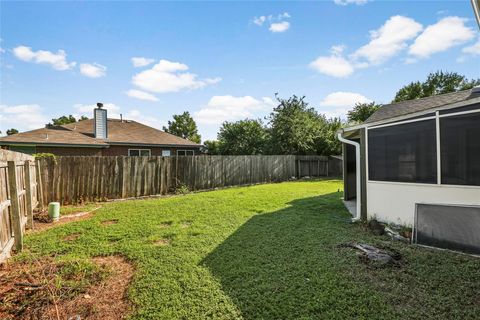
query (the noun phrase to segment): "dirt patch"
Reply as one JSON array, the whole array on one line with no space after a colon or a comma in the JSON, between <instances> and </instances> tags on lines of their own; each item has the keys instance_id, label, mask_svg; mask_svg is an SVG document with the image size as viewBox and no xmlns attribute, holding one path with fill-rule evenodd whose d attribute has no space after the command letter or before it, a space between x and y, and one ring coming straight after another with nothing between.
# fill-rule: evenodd
<instances>
[{"instance_id":1,"label":"dirt patch","mask_svg":"<svg viewBox=\"0 0 480 320\"><path fill-rule=\"evenodd\" d=\"M76 221L79 221L87 219L91 217L94 211L99 210L100 206L90 211L86 212L80 212L68 215L60 216L60 220L53 222L50 219L47 212L38 213L34 215L34 229L28 231L29 233L33 232L37 232L46 230L56 226Z\"/></svg>"},{"instance_id":2,"label":"dirt patch","mask_svg":"<svg viewBox=\"0 0 480 320\"><path fill-rule=\"evenodd\" d=\"M34 261L10 264L0 269L0 319L118 319L122 319L128 316L133 310L132 304L126 299L126 291L134 273L134 267L121 256L110 256L108 257L98 257L91 260L84 260L61 262L55 262L53 258L45 258L40 261Z\"/></svg>"},{"instance_id":3,"label":"dirt patch","mask_svg":"<svg viewBox=\"0 0 480 320\"><path fill-rule=\"evenodd\" d=\"M191 221L183 221L181 224L181 228L187 228L191 226L193 222Z\"/></svg>"},{"instance_id":4,"label":"dirt patch","mask_svg":"<svg viewBox=\"0 0 480 320\"><path fill-rule=\"evenodd\" d=\"M167 222L163 222L159 225L160 227L161 228L166 228L170 227L173 223L173 221L165 221Z\"/></svg>"},{"instance_id":5,"label":"dirt patch","mask_svg":"<svg viewBox=\"0 0 480 320\"><path fill-rule=\"evenodd\" d=\"M156 246L166 246L170 245L171 241L172 240L168 239L165 238L163 239L156 240L152 243Z\"/></svg>"},{"instance_id":6,"label":"dirt patch","mask_svg":"<svg viewBox=\"0 0 480 320\"><path fill-rule=\"evenodd\" d=\"M70 234L62 238L63 241L73 241L79 238L80 237L80 233L74 233Z\"/></svg>"},{"instance_id":7,"label":"dirt patch","mask_svg":"<svg viewBox=\"0 0 480 320\"><path fill-rule=\"evenodd\" d=\"M116 224L118 223L118 219L113 219L109 220L105 220L100 223L103 225L111 225Z\"/></svg>"}]
</instances>

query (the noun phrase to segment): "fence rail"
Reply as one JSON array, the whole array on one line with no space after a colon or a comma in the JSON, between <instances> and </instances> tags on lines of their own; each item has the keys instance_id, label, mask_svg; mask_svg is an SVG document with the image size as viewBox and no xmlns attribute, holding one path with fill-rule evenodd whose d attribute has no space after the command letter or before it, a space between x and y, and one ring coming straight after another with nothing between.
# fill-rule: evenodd
<instances>
[{"instance_id":1,"label":"fence rail","mask_svg":"<svg viewBox=\"0 0 480 320\"><path fill-rule=\"evenodd\" d=\"M338 160L322 156L308 156L308 164L316 162L316 169L307 171L304 167L307 160L306 156L283 155L277 156L255 155L253 156L189 156L167 157L87 157L79 156L71 157L45 158L39 161L42 170L39 174L44 191L42 200L44 204L53 201L59 201L65 204L86 201L95 201L156 195L171 193L180 186L184 186L191 190L205 190L232 186L285 181L293 177L341 175L341 166L328 164L338 162Z\"/></svg>"},{"instance_id":2,"label":"fence rail","mask_svg":"<svg viewBox=\"0 0 480 320\"><path fill-rule=\"evenodd\" d=\"M23 249L23 236L26 226L33 229L33 211L39 203L37 194L41 193L37 181L38 164L35 162L33 157L18 153L4 150L0 150L0 263L4 261L9 255L13 247L19 251Z\"/></svg>"}]
</instances>

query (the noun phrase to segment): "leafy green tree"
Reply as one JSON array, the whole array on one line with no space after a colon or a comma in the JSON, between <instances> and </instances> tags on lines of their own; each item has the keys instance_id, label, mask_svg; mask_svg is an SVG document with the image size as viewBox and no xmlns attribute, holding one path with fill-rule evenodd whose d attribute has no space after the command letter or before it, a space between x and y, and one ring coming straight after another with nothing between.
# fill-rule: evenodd
<instances>
[{"instance_id":1,"label":"leafy green tree","mask_svg":"<svg viewBox=\"0 0 480 320\"><path fill-rule=\"evenodd\" d=\"M264 154L266 145L268 141L268 133L261 120L246 119L235 122L224 122L221 127L217 137L218 139L218 147L220 154L229 155L247 155Z\"/></svg>"},{"instance_id":2,"label":"leafy green tree","mask_svg":"<svg viewBox=\"0 0 480 320\"><path fill-rule=\"evenodd\" d=\"M215 140L207 140L202 144L206 147L205 148L204 152L210 155L219 155L220 153L220 145L219 141Z\"/></svg>"},{"instance_id":3,"label":"leafy green tree","mask_svg":"<svg viewBox=\"0 0 480 320\"><path fill-rule=\"evenodd\" d=\"M480 85L480 79L476 79L468 80L466 77L455 72L448 72L438 71L428 75L427 79L423 82L415 81L401 88L396 94L393 102L397 102L414 99L428 97L433 95L454 92L473 88L475 86Z\"/></svg>"},{"instance_id":4,"label":"leafy green tree","mask_svg":"<svg viewBox=\"0 0 480 320\"><path fill-rule=\"evenodd\" d=\"M326 125L322 128L320 136L316 139L316 153L320 155L340 155L342 152L342 146L340 142L337 137L337 132L341 129L344 124L340 118L333 118L331 119L326 119Z\"/></svg>"},{"instance_id":5,"label":"leafy green tree","mask_svg":"<svg viewBox=\"0 0 480 320\"><path fill-rule=\"evenodd\" d=\"M6 130L6 134L9 135L11 135L19 133L19 131L17 129L13 128Z\"/></svg>"},{"instance_id":6,"label":"leafy green tree","mask_svg":"<svg viewBox=\"0 0 480 320\"><path fill-rule=\"evenodd\" d=\"M77 122L77 119L72 115L67 115L69 116L62 116L58 118L53 118L51 123L46 124L47 129L48 128L52 128L52 127L64 125L72 123ZM78 121L87 120L88 120L88 117L84 116L81 116L78 120Z\"/></svg>"},{"instance_id":7,"label":"leafy green tree","mask_svg":"<svg viewBox=\"0 0 480 320\"><path fill-rule=\"evenodd\" d=\"M189 140L196 143L201 143L201 137L198 133L198 129L195 122L188 111L187 111L179 115L173 115L173 121L168 121L168 127L163 127L164 131Z\"/></svg>"},{"instance_id":8,"label":"leafy green tree","mask_svg":"<svg viewBox=\"0 0 480 320\"><path fill-rule=\"evenodd\" d=\"M326 118L320 115L304 101L304 97L299 97L295 95L287 99L277 98L279 104L269 116L269 120L271 140L269 153L274 154L317 154L317 150L316 145L318 145L321 134L327 124Z\"/></svg>"},{"instance_id":9,"label":"leafy green tree","mask_svg":"<svg viewBox=\"0 0 480 320\"><path fill-rule=\"evenodd\" d=\"M352 110L348 111L347 115L348 121L348 122L355 123L359 123L363 122L369 118L375 111L377 111L380 106L374 102L370 102L372 103L357 103Z\"/></svg>"}]
</instances>

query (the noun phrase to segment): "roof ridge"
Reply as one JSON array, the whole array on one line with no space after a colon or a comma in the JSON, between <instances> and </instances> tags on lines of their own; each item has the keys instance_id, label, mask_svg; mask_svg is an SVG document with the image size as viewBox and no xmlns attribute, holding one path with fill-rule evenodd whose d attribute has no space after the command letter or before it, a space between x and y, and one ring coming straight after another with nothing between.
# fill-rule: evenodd
<instances>
[{"instance_id":1,"label":"roof ridge","mask_svg":"<svg viewBox=\"0 0 480 320\"><path fill-rule=\"evenodd\" d=\"M438 94L434 94L430 96L419 98L410 99L397 102L392 102L387 104L383 104L382 107L385 106L400 104L416 101L420 101L430 99L435 98L439 96L443 96L450 95L458 94L466 91L470 91L473 89L463 89L465 90L460 90L452 92L442 93Z\"/></svg>"}]
</instances>

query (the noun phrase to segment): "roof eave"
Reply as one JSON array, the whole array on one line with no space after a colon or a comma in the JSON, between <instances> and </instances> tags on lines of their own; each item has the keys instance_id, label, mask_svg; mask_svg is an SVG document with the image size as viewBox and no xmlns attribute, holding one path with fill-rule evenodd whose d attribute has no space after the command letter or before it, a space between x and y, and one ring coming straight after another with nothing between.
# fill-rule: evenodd
<instances>
[{"instance_id":1,"label":"roof eave","mask_svg":"<svg viewBox=\"0 0 480 320\"><path fill-rule=\"evenodd\" d=\"M119 145L128 146L126 145L133 146L140 146L161 147L177 147L175 148L181 147L196 148L200 148L204 145L198 144L154 144L150 143L132 142L106 142L110 145Z\"/></svg>"},{"instance_id":2,"label":"roof eave","mask_svg":"<svg viewBox=\"0 0 480 320\"><path fill-rule=\"evenodd\" d=\"M369 127L388 123L393 122L404 120L414 117L425 115L439 111L457 108L466 106L478 103L480 103L480 97L477 97L450 104L432 108L429 109L403 115L389 118L371 122L365 122L361 124L346 128L344 129L347 131L353 130L365 127Z\"/></svg>"},{"instance_id":3,"label":"roof eave","mask_svg":"<svg viewBox=\"0 0 480 320\"><path fill-rule=\"evenodd\" d=\"M4 141L0 141L0 145L12 146L16 145L29 146L43 146L64 147L72 147L93 148L106 148L110 146L107 144L103 144L99 145L95 144L78 144L58 143L54 143L32 142L22 142Z\"/></svg>"}]
</instances>

